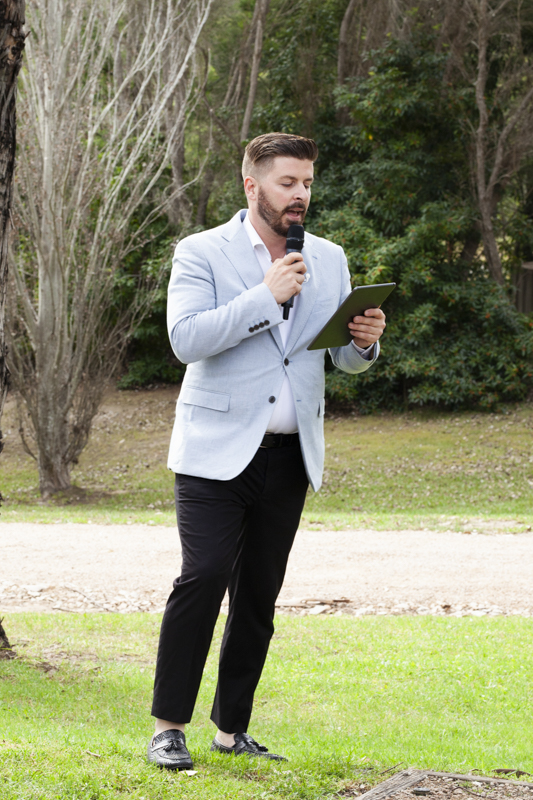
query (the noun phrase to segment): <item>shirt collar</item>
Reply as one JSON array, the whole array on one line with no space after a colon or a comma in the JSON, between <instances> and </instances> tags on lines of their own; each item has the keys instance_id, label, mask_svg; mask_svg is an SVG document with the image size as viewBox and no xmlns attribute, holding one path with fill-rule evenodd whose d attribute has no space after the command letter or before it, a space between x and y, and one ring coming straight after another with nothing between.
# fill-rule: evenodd
<instances>
[{"instance_id":1,"label":"shirt collar","mask_svg":"<svg viewBox=\"0 0 533 800\"><path fill-rule=\"evenodd\" d=\"M262 246L268 251L268 249L259 234L254 227L251 222L249 218L249 214L247 212L243 222L243 226L248 236L253 247Z\"/></svg>"}]
</instances>

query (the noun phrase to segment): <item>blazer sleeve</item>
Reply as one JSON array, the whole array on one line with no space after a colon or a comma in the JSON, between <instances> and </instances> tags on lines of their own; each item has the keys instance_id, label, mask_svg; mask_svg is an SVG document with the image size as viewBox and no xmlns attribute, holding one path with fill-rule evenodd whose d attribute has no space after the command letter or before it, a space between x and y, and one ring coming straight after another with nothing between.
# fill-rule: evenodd
<instances>
[{"instance_id":1,"label":"blazer sleeve","mask_svg":"<svg viewBox=\"0 0 533 800\"><path fill-rule=\"evenodd\" d=\"M279 306L267 285L263 283L244 291L229 302L217 307L216 286L212 270L198 243L185 238L176 248L168 291L167 318L168 332L173 351L182 363L187 364L216 355L237 345L242 341L280 323L282 319L282 313Z\"/></svg>"},{"instance_id":2,"label":"blazer sleeve","mask_svg":"<svg viewBox=\"0 0 533 800\"><path fill-rule=\"evenodd\" d=\"M371 358L364 358L351 343L343 347L334 348L330 348L330 352L332 360L335 366L347 373L351 374L355 374L363 372L370 368L379 356L380 348L379 342L375 342L373 352ZM346 258L344 251L341 250L342 256L342 262L341 266L342 272L342 287L339 305L343 302L351 291L350 276Z\"/></svg>"}]
</instances>

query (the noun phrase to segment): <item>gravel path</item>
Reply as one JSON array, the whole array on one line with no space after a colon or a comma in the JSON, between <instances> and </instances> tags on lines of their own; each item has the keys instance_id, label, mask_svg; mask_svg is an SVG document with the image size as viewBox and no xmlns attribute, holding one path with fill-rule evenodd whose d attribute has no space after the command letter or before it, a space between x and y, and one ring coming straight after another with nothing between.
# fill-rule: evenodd
<instances>
[{"instance_id":1,"label":"gravel path","mask_svg":"<svg viewBox=\"0 0 533 800\"><path fill-rule=\"evenodd\" d=\"M297 536L279 603L279 613L316 614L422 614L475 615L518 614L533 616L531 581L533 573L533 533L516 534L470 535L449 532L348 530L338 532L301 530ZM0 565L0 609L3 613L16 610L117 611L161 611L180 565L178 531L164 526L0 523L1 560Z\"/></svg>"}]
</instances>

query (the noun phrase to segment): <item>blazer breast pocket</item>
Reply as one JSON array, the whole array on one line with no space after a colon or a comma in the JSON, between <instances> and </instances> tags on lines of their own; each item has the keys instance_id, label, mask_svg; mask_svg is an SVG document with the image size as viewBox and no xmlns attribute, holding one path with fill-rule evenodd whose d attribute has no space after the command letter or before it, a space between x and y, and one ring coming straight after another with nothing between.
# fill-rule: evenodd
<instances>
[{"instance_id":1,"label":"blazer breast pocket","mask_svg":"<svg viewBox=\"0 0 533 800\"><path fill-rule=\"evenodd\" d=\"M181 389L180 397L183 403L202 407L223 412L228 412L230 405L230 395L223 393L210 391L194 387L185 387Z\"/></svg>"},{"instance_id":2,"label":"blazer breast pocket","mask_svg":"<svg viewBox=\"0 0 533 800\"><path fill-rule=\"evenodd\" d=\"M335 313L338 307L338 301L327 296L326 298L318 299L313 306L312 314L317 317L324 317L326 321Z\"/></svg>"}]
</instances>

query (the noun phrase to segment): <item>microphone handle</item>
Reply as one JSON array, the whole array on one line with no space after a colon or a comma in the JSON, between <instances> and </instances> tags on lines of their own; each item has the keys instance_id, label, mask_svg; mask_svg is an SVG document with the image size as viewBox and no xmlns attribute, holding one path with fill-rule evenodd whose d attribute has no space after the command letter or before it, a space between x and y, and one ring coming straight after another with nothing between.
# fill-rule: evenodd
<instances>
[{"instance_id":1,"label":"microphone handle","mask_svg":"<svg viewBox=\"0 0 533 800\"><path fill-rule=\"evenodd\" d=\"M289 316L290 309L293 307L294 303L294 295L282 304L283 312L283 320L288 320ZM287 254L293 252L301 252L301 250L294 248L289 248L286 252Z\"/></svg>"},{"instance_id":2,"label":"microphone handle","mask_svg":"<svg viewBox=\"0 0 533 800\"><path fill-rule=\"evenodd\" d=\"M283 320L288 320L289 316L290 309L293 307L294 301L294 295L282 304L283 312Z\"/></svg>"}]
</instances>

